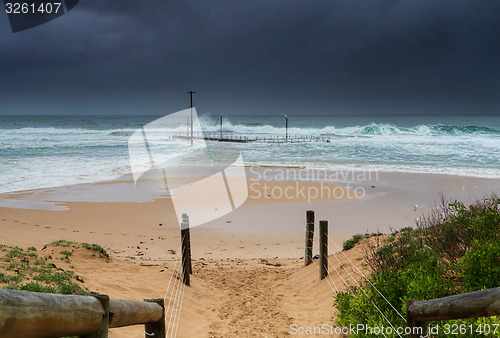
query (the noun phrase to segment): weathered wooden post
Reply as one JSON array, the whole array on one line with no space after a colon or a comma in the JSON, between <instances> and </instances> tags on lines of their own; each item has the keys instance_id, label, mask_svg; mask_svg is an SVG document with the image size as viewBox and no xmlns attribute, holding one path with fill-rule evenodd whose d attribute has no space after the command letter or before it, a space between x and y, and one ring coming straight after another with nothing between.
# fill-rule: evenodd
<instances>
[{"instance_id":1,"label":"weathered wooden post","mask_svg":"<svg viewBox=\"0 0 500 338\"><path fill-rule=\"evenodd\" d=\"M188 219L187 238L186 236L187 241L187 245L188 261L188 268L189 274L192 274L192 266L191 251L190 234L189 221Z\"/></svg>"},{"instance_id":2,"label":"weathered wooden post","mask_svg":"<svg viewBox=\"0 0 500 338\"><path fill-rule=\"evenodd\" d=\"M411 305L416 301L412 300L407 300L406 303L406 315L407 327L411 329L412 330L407 330L409 331L406 336L408 338L419 338L422 336L426 336L427 334L427 326L426 322L422 321L419 321L415 320L411 314L410 309Z\"/></svg>"},{"instance_id":3,"label":"weathered wooden post","mask_svg":"<svg viewBox=\"0 0 500 338\"><path fill-rule=\"evenodd\" d=\"M159 321L145 324L145 338L156 337L162 338L166 337L165 320L164 299L144 299L144 301L149 302L153 302L159 304L163 309L163 315L161 319Z\"/></svg>"},{"instance_id":4,"label":"weathered wooden post","mask_svg":"<svg viewBox=\"0 0 500 338\"><path fill-rule=\"evenodd\" d=\"M319 276L320 280L324 279L328 273L328 221L324 220L319 220L319 233L320 231L319 238Z\"/></svg>"},{"instance_id":5,"label":"weathered wooden post","mask_svg":"<svg viewBox=\"0 0 500 338\"><path fill-rule=\"evenodd\" d=\"M95 332L90 334L82 335L81 334L80 338L108 338L108 334L110 319L110 315L109 307L110 299L108 295L94 295L95 298L98 299L102 306L104 311L104 313L102 316L102 322L100 328Z\"/></svg>"},{"instance_id":6,"label":"weathered wooden post","mask_svg":"<svg viewBox=\"0 0 500 338\"><path fill-rule=\"evenodd\" d=\"M191 261L189 245L189 219L188 215L184 213L182 216L181 229L181 234L182 256L182 263L183 281L185 285L190 286L190 261Z\"/></svg>"},{"instance_id":7,"label":"weathered wooden post","mask_svg":"<svg viewBox=\"0 0 500 338\"><path fill-rule=\"evenodd\" d=\"M192 266L191 253L190 236L189 217L187 214L183 214L183 223L184 223L187 230L186 234L187 246L188 266L189 273L192 274Z\"/></svg>"},{"instance_id":8,"label":"weathered wooden post","mask_svg":"<svg viewBox=\"0 0 500 338\"><path fill-rule=\"evenodd\" d=\"M314 234L314 218L315 218L313 210L307 210L306 213L306 224L305 245L304 266L308 266L312 261L313 238Z\"/></svg>"}]
</instances>

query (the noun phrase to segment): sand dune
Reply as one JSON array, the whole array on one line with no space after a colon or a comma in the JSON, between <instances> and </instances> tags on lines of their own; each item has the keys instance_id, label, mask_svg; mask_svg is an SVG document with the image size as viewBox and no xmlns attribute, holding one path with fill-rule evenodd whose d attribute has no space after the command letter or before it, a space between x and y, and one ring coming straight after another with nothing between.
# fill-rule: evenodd
<instances>
[{"instance_id":1,"label":"sand dune","mask_svg":"<svg viewBox=\"0 0 500 338\"><path fill-rule=\"evenodd\" d=\"M193 264L192 285L185 288L178 328L178 337L229 337L258 336L279 337L288 335L292 324L302 327L315 327L324 323L335 324L333 297L335 289L345 290L343 279L349 284L356 284L352 279L362 279L358 272L341 253L333 255L343 240L358 232L388 231L392 227L397 228L414 225L415 219L429 208L442 192L450 198L456 198L465 202L499 190L499 181L434 175L386 174L374 181L359 183L368 193L362 200L319 200L309 203L302 199L291 201L285 200L268 202L265 198L250 201L240 208L218 219L191 229ZM111 260L105 261L79 254L72 257L75 272L84 278L85 286L92 290L117 298L141 300L147 298L163 298L175 265L180 241L179 225L168 199L159 199L151 202L58 202L65 210L18 209L10 207L0 207L0 244L18 245L24 248L34 246L39 250L47 243L61 239L100 244L112 255ZM313 264L304 268L301 258L304 254L304 217L307 209L316 210L316 220L325 219L329 221L331 277L320 282L318 268ZM144 337L144 326L111 329L111 337ZM362 249L357 247L348 251L347 255L359 268L363 258ZM1 194L0 200L21 198L30 198L29 191L22 194ZM57 192L44 191L44 199L57 201ZM173 293L167 295L167 304L178 304ZM352 277L343 269L341 265L347 266ZM112 189L114 184L99 184ZM318 249L316 235L314 253ZM276 183L277 188L285 183ZM340 271L341 278L333 267Z\"/></svg>"},{"instance_id":2,"label":"sand dune","mask_svg":"<svg viewBox=\"0 0 500 338\"><path fill-rule=\"evenodd\" d=\"M342 278L349 279L348 274L331 254L329 258L332 264L330 276L320 282L317 261L305 268L302 260L283 259L267 260L258 259L248 260L231 259L227 260L199 261L193 262L193 273L190 286L185 288L182 302L178 332L178 337L240 337L244 336L279 337L288 335L292 324L302 327L318 326L335 323L335 311L332 305L334 293L331 287L334 283L341 290L347 290L333 268L341 272ZM151 263L147 264L116 258L106 261L77 254L73 259L74 270L85 280L85 286L114 298L123 298L139 300L147 298L163 298L175 262ZM144 326L111 329L110 337L137 337L143 333ZM346 252L347 256L361 268L363 249L359 246ZM341 253L337 253L338 260L346 266L350 266L349 261ZM165 304L173 306L178 304L168 296ZM348 267L349 272L354 275L354 268ZM172 315L170 310L170 317L167 316L167 326Z\"/></svg>"}]
</instances>

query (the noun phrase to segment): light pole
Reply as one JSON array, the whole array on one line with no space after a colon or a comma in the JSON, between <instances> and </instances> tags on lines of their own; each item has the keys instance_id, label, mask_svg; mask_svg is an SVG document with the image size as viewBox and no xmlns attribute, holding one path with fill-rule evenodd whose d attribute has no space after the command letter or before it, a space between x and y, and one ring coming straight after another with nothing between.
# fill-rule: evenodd
<instances>
[{"instance_id":1,"label":"light pole","mask_svg":"<svg viewBox=\"0 0 500 338\"><path fill-rule=\"evenodd\" d=\"M286 143L288 140L288 119L287 115L282 115L285 117L286 129Z\"/></svg>"},{"instance_id":2,"label":"light pole","mask_svg":"<svg viewBox=\"0 0 500 338\"><path fill-rule=\"evenodd\" d=\"M220 137L222 140L223 127L222 129L223 125L223 118L224 114L222 114L224 113L220 114Z\"/></svg>"},{"instance_id":3,"label":"light pole","mask_svg":"<svg viewBox=\"0 0 500 338\"><path fill-rule=\"evenodd\" d=\"M190 110L191 120L191 145L193 145L194 134L193 131L193 99L192 97L195 92L191 90L187 93L190 94L190 100L191 106L190 104L191 112Z\"/></svg>"}]
</instances>

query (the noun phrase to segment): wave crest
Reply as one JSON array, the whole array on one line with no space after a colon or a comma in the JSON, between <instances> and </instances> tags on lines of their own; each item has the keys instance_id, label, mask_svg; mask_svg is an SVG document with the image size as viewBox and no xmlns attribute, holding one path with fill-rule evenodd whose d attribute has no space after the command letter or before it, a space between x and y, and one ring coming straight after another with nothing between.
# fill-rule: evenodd
<instances>
[{"instance_id":1,"label":"wave crest","mask_svg":"<svg viewBox=\"0 0 500 338\"><path fill-rule=\"evenodd\" d=\"M470 125L468 126L446 125L441 124L429 125L420 125L413 127L400 127L389 124L379 124L373 123L359 128L355 134L366 135L411 135L434 136L446 136L475 135L496 135L500 134L500 131L487 127Z\"/></svg>"}]
</instances>

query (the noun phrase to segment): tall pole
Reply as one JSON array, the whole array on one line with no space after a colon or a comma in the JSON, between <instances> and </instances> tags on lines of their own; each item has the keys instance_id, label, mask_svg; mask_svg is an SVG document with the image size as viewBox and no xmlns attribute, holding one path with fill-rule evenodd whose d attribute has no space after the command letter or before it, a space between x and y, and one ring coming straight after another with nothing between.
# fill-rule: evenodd
<instances>
[{"instance_id":1,"label":"tall pole","mask_svg":"<svg viewBox=\"0 0 500 338\"><path fill-rule=\"evenodd\" d=\"M194 134L193 131L193 94L196 92L192 91L187 92L190 94L190 99L191 117L191 145L193 145Z\"/></svg>"},{"instance_id":2,"label":"tall pole","mask_svg":"<svg viewBox=\"0 0 500 338\"><path fill-rule=\"evenodd\" d=\"M223 127L223 123L222 121L224 114L220 114L220 137L222 140L222 134L223 130L222 125Z\"/></svg>"},{"instance_id":3,"label":"tall pole","mask_svg":"<svg viewBox=\"0 0 500 338\"><path fill-rule=\"evenodd\" d=\"M288 119L287 115L282 115L285 117L286 121L286 143L288 140Z\"/></svg>"}]
</instances>

